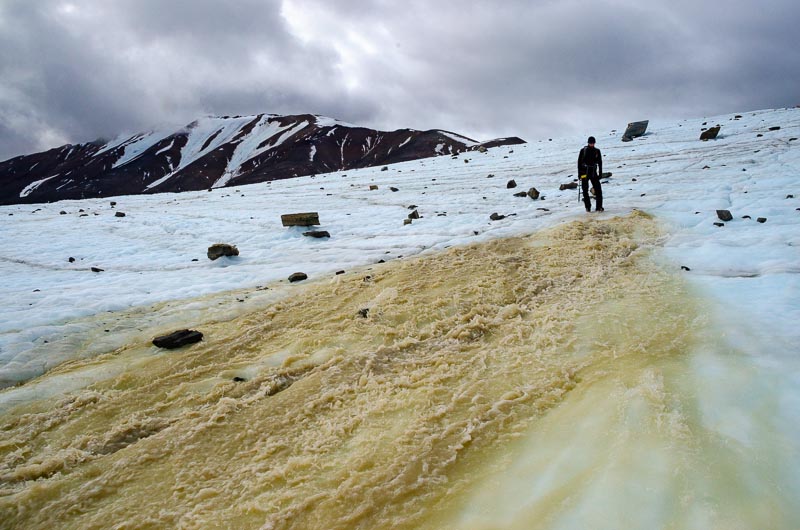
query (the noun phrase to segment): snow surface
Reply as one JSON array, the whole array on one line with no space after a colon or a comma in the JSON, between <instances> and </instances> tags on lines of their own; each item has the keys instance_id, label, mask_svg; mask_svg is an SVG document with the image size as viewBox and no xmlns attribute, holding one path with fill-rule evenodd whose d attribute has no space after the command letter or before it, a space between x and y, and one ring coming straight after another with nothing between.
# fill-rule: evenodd
<instances>
[{"instance_id":1,"label":"snow surface","mask_svg":"<svg viewBox=\"0 0 800 530\"><path fill-rule=\"evenodd\" d=\"M26 197L29 195L44 183L50 180L59 176L61 174L58 174L33 182L28 185L20 192L19 197L22 198Z\"/></svg>"},{"instance_id":2,"label":"snow surface","mask_svg":"<svg viewBox=\"0 0 800 530\"><path fill-rule=\"evenodd\" d=\"M157 132L153 132L143 135L134 141L124 145L124 152L121 157L116 160L111 168L116 168L134 160L155 145L171 134L163 130ZM166 148L159 151L160 153L170 148Z\"/></svg>"},{"instance_id":3,"label":"snow surface","mask_svg":"<svg viewBox=\"0 0 800 530\"><path fill-rule=\"evenodd\" d=\"M577 154L586 135L470 153L395 164L383 173L378 167L203 192L118 197L116 210L104 199L0 207L0 296L0 384L23 380L69 358L86 355L86 348L72 350L54 345L71 336L80 344L85 320L162 302L270 284L298 271L306 272L312 281L329 279L335 271L488 239L523 234L586 216L576 190L558 191L558 186L575 178ZM682 274L713 303L721 331L753 355L754 363L772 367L782 376L776 383L783 403L800 403L800 325L800 191L796 187L800 156L800 108L749 112L736 121L733 115L671 122L651 121L647 136L622 144L620 132L594 133L612 177L604 186L606 212L602 216L626 215L633 209L645 210L663 221L670 232L660 257L671 268L689 267ZM253 117L236 120L204 119L192 130L179 167L235 136ZM333 234L330 240L304 238L300 229L282 227L280 214L318 210L323 228ZM240 257L208 261L206 247L218 241L238 245ZM505 182L514 178L522 191L534 186L544 195L541 201L513 197ZM702 122L723 124L717 141L698 141ZM729 209L735 218L720 228L714 225L717 209ZM422 218L403 226L411 204L417 205ZM111 333L102 342L107 352L122 345ZM222 131L204 151L200 141L222 127ZM489 221L492 212L509 215L501 221ZM115 211L125 211L125 218L115 218Z\"/></svg>"},{"instance_id":4,"label":"snow surface","mask_svg":"<svg viewBox=\"0 0 800 530\"><path fill-rule=\"evenodd\" d=\"M439 133L456 141L464 144L468 146L478 145L480 143L469 138L453 133L446 131L438 130Z\"/></svg>"}]
</instances>

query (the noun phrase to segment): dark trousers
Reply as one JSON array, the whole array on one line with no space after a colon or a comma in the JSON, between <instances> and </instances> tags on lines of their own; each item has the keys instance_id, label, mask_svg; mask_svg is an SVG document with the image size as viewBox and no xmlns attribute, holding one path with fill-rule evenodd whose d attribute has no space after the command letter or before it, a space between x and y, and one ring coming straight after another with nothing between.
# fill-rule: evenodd
<instances>
[{"instance_id":1,"label":"dark trousers","mask_svg":"<svg viewBox=\"0 0 800 530\"><path fill-rule=\"evenodd\" d=\"M595 191L596 205L596 209L600 209L603 208L603 204L602 187L600 182L600 178L597 172L597 167L587 167L587 178L580 179L583 195L583 201L587 211L591 210L591 203L589 193L589 184L590 180Z\"/></svg>"}]
</instances>

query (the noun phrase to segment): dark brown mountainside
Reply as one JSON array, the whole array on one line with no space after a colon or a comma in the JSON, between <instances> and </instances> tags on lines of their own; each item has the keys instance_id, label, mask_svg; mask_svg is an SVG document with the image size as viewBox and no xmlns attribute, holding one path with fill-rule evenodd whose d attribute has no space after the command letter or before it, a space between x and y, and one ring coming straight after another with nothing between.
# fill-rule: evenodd
<instances>
[{"instance_id":1,"label":"dark brown mountainside","mask_svg":"<svg viewBox=\"0 0 800 530\"><path fill-rule=\"evenodd\" d=\"M196 121L177 131L155 131L118 139L108 143L101 141L65 146L40 153L15 157L0 164L0 204L28 203L134 194L187 191L260 182L334 171L381 165L495 146L524 143L520 138L506 138L480 143L460 135L440 130L419 131L408 129L385 132L354 126L328 118L312 115L281 116L262 114L257 116L207 117Z\"/></svg>"}]
</instances>

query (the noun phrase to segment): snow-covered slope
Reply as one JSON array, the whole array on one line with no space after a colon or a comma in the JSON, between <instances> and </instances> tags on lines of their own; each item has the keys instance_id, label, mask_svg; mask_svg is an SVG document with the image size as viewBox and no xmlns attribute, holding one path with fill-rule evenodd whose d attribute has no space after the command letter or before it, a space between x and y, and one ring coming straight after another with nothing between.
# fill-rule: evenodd
<instances>
[{"instance_id":1,"label":"snow-covered slope","mask_svg":"<svg viewBox=\"0 0 800 530\"><path fill-rule=\"evenodd\" d=\"M398 162L481 148L482 144L463 136L440 130L420 131L406 129L390 132L377 131L314 115L284 116L261 114L254 116L204 117L179 130L164 129L133 135L124 135L103 145L96 143L63 146L46 152L13 158L0 164L0 204L24 203L171 191L188 191L281 179L324 172ZM519 138L502 138L485 143L490 146L523 143ZM308 156L312 148L315 156Z\"/></svg>"},{"instance_id":2,"label":"snow-covered slope","mask_svg":"<svg viewBox=\"0 0 800 530\"><path fill-rule=\"evenodd\" d=\"M529 232L586 214L575 190L559 191L559 185L574 180L576 154L584 138L560 139L393 165L388 171L369 168L204 192L118 197L114 208L108 200L65 201L54 204L5 206L0 209L0 266L4 304L0 314L0 379L7 385L81 352L51 350L50 344L82 330L73 320L112 311L273 282L301 269L313 279L326 278L334 271L480 240ZM760 324L754 328L763 335L798 346L798 284L800 232L800 190L796 190L800 154L800 109L750 112L738 120L725 116L669 123L651 123L648 134L630 143L620 143L620 132L596 134L605 159L605 170L614 173L605 186L607 216L643 208L668 224L672 234L663 254L675 265L692 269L685 274L718 298L731 319ZM280 214L318 210L323 228L332 234L330 241L304 238L300 229L282 228ZM238 245L240 257L210 262L205 256L206 247L220 241ZM703 123L724 125L717 141L698 141ZM535 186L544 197L536 202L512 194ZM730 209L735 219L720 228L715 210ZM423 218L407 226L402 225L413 204ZM192 141L185 144L191 154L204 151ZM501 221L489 221L492 212L508 216ZM221 130L219 137L236 135L235 128ZM510 179L516 180L516 190L505 187Z\"/></svg>"}]
</instances>

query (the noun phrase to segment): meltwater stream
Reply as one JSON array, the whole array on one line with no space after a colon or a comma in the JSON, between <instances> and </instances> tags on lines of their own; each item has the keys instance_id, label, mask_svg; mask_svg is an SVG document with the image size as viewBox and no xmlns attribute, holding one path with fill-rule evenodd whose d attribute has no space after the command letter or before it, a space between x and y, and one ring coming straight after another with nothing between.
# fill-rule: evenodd
<instances>
[{"instance_id":1,"label":"meltwater stream","mask_svg":"<svg viewBox=\"0 0 800 530\"><path fill-rule=\"evenodd\" d=\"M782 398L769 390L772 371L716 333L707 309L679 278L660 269L650 257L662 237L656 222L635 212L624 218L571 223L528 237L499 240L389 264L304 287L300 294L224 323L209 313L205 342L163 355L142 341L98 358L66 364L27 385L84 377L65 395L43 393L11 403L0 419L0 526L31 528L179 527L184 528L456 528L790 528L800 519L797 438L773 415L762 413ZM738 389L765 400L763 407L746 403ZM25 392L26 384L5 393Z\"/></svg>"}]
</instances>

